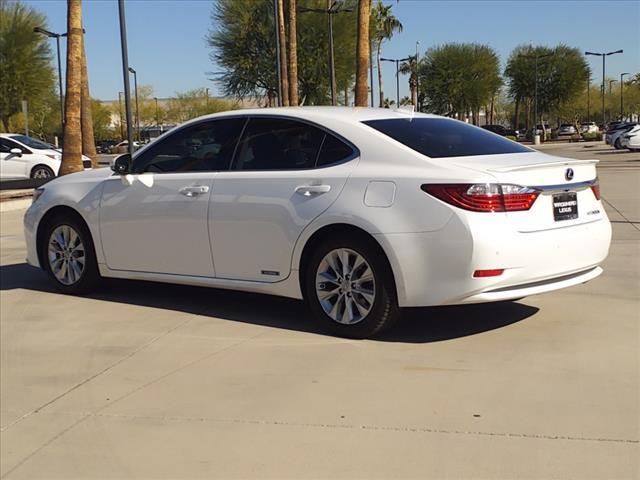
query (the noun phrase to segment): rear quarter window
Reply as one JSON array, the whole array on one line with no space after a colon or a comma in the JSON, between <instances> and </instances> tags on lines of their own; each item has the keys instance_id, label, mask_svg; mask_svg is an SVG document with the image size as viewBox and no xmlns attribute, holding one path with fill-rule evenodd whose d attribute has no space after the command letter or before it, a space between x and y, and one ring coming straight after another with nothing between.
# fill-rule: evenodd
<instances>
[{"instance_id":1,"label":"rear quarter window","mask_svg":"<svg viewBox=\"0 0 640 480\"><path fill-rule=\"evenodd\" d=\"M529 148L480 128L457 120L442 118L403 118L392 119L370 120L363 123L422 154L432 158L439 158L533 152Z\"/></svg>"}]
</instances>

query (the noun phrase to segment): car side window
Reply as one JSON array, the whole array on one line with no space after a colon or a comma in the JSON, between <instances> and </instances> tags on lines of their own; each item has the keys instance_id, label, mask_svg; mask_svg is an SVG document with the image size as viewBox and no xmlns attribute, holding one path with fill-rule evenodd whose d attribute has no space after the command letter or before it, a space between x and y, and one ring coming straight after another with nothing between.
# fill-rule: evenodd
<instances>
[{"instance_id":1,"label":"car side window","mask_svg":"<svg viewBox=\"0 0 640 480\"><path fill-rule=\"evenodd\" d=\"M238 147L233 170L294 170L315 168L319 151L326 134L323 130L308 124L288 119L254 117L249 120Z\"/></svg>"},{"instance_id":2,"label":"car side window","mask_svg":"<svg viewBox=\"0 0 640 480\"><path fill-rule=\"evenodd\" d=\"M353 156L354 152L353 148L329 133L327 133L321 148L316 164L317 167L325 166L337 163L345 160Z\"/></svg>"},{"instance_id":3,"label":"car side window","mask_svg":"<svg viewBox=\"0 0 640 480\"><path fill-rule=\"evenodd\" d=\"M206 171L219 171L228 169L239 137L246 119L242 118L230 118L203 122L180 130L160 141L135 158L133 172L138 173L150 172L157 173L172 173Z\"/></svg>"},{"instance_id":4,"label":"car side window","mask_svg":"<svg viewBox=\"0 0 640 480\"><path fill-rule=\"evenodd\" d=\"M27 154L31 153L30 151L18 144L10 140L5 138L1 138L0 141L0 147L2 152L5 153L10 153L11 150L17 148L21 150L23 154Z\"/></svg>"}]
</instances>

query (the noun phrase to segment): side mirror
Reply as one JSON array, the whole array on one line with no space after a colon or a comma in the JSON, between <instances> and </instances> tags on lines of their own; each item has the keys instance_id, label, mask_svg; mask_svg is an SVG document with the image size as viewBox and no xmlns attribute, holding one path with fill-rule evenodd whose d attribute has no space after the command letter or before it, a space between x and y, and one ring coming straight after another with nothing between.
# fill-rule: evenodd
<instances>
[{"instance_id":1,"label":"side mirror","mask_svg":"<svg viewBox=\"0 0 640 480\"><path fill-rule=\"evenodd\" d=\"M16 155L20 157L22 156L22 150L18 148L12 148L10 151L11 154Z\"/></svg>"},{"instance_id":2,"label":"side mirror","mask_svg":"<svg viewBox=\"0 0 640 480\"><path fill-rule=\"evenodd\" d=\"M130 173L130 166L131 158L130 154L122 154L114 159L113 164L112 162L111 168L116 174L123 175Z\"/></svg>"}]
</instances>

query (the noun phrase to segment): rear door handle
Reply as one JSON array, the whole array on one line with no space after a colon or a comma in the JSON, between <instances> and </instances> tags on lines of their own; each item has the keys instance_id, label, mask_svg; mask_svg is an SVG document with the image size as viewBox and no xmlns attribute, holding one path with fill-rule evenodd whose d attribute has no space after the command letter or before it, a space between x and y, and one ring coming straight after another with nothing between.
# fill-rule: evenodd
<instances>
[{"instance_id":1,"label":"rear door handle","mask_svg":"<svg viewBox=\"0 0 640 480\"><path fill-rule=\"evenodd\" d=\"M180 189L179 193L188 197L194 197L199 195L204 194L209 192L209 187L202 185L193 185L191 186L187 186Z\"/></svg>"},{"instance_id":2,"label":"rear door handle","mask_svg":"<svg viewBox=\"0 0 640 480\"><path fill-rule=\"evenodd\" d=\"M309 196L318 195L329 192L332 186L328 185L305 185L303 186L299 186L295 188L295 192L304 196L311 197Z\"/></svg>"}]
</instances>

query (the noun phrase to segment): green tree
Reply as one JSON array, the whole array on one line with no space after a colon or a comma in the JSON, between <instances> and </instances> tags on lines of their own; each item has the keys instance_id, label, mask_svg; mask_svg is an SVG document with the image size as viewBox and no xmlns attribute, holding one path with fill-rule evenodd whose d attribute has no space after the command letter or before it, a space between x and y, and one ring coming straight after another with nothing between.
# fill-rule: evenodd
<instances>
[{"instance_id":1,"label":"green tree","mask_svg":"<svg viewBox=\"0 0 640 480\"><path fill-rule=\"evenodd\" d=\"M585 88L589 74L589 67L582 53L576 48L572 48L562 44L553 48L538 46L520 46L513 50L507 62L505 72L509 93L516 103L515 125L519 125L519 104L524 103L527 108L527 129L530 122L530 114L534 107L536 84L535 63L538 56L537 98L538 112L540 117L551 114L585 93Z\"/></svg>"},{"instance_id":2,"label":"green tree","mask_svg":"<svg viewBox=\"0 0 640 480\"><path fill-rule=\"evenodd\" d=\"M376 4L372 9L371 13L370 30L370 35L373 45L376 50L376 57L378 76L379 100L379 105L383 107L384 103L383 78L382 74L381 57L383 43L391 38L395 32L401 32L403 28L402 23L392 14L392 5L383 5L382 0L378 0Z\"/></svg>"},{"instance_id":3,"label":"green tree","mask_svg":"<svg viewBox=\"0 0 640 480\"><path fill-rule=\"evenodd\" d=\"M411 55L408 60L400 64L399 73L406 75L409 75L409 87L411 94L411 102L416 108L418 111L418 67L416 55Z\"/></svg>"},{"instance_id":4,"label":"green tree","mask_svg":"<svg viewBox=\"0 0 640 480\"><path fill-rule=\"evenodd\" d=\"M207 99L205 88L176 93L174 98L169 99L166 115L167 120L173 123L181 123L200 116L217 112L231 110L237 108L236 104L224 100L213 98Z\"/></svg>"},{"instance_id":5,"label":"green tree","mask_svg":"<svg viewBox=\"0 0 640 480\"><path fill-rule=\"evenodd\" d=\"M54 81L54 72L51 65L51 52L47 37L33 32L35 27L46 27L46 17L33 8L26 6L18 1L0 0L0 116L4 130L9 130L9 122L12 116L21 111L21 100L27 100L31 104L42 102L44 97L50 94Z\"/></svg>"},{"instance_id":6,"label":"green tree","mask_svg":"<svg viewBox=\"0 0 640 480\"><path fill-rule=\"evenodd\" d=\"M267 104L272 106L277 90L277 74L275 66L275 36L273 0L218 0L213 9L211 17L212 25L207 37L207 43L211 49L210 58L224 72L215 74L214 80L219 84L226 95L242 98L249 97L262 100L267 96ZM329 104L328 36L326 15L305 13L297 15L297 70L300 102L307 104ZM355 74L355 49L356 33L353 27L356 20L356 0L344 0L344 8L355 11L341 13L333 17L336 82L338 91L349 91L353 85ZM305 0L305 7L326 8L326 0ZM291 2L284 4L286 17Z\"/></svg>"},{"instance_id":7,"label":"green tree","mask_svg":"<svg viewBox=\"0 0 640 480\"><path fill-rule=\"evenodd\" d=\"M273 0L220 0L215 3L211 16L212 26L205 40L212 49L210 59L224 71L215 78L223 87L226 94L234 96L260 98L267 94L271 104L277 93L276 55L274 33L274 15Z\"/></svg>"},{"instance_id":8,"label":"green tree","mask_svg":"<svg viewBox=\"0 0 640 480\"><path fill-rule=\"evenodd\" d=\"M111 126L111 120L112 110L106 105L95 99L91 99L92 111L92 119L94 135L97 140L105 140L115 138L115 133Z\"/></svg>"},{"instance_id":9,"label":"green tree","mask_svg":"<svg viewBox=\"0 0 640 480\"><path fill-rule=\"evenodd\" d=\"M419 71L421 95L426 103L428 111L460 118L472 117L474 124L477 124L481 107L486 106L499 91L502 82L499 72L499 59L495 51L486 45L453 43L429 49L420 63Z\"/></svg>"}]
</instances>

